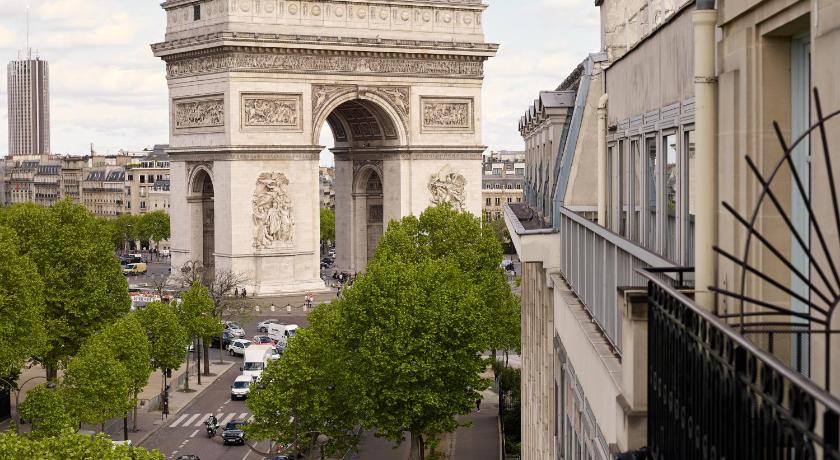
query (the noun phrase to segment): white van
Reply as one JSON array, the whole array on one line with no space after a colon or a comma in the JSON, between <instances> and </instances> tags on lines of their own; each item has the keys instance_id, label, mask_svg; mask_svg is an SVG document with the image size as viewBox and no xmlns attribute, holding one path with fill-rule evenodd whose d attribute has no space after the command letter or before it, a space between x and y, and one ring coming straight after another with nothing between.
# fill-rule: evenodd
<instances>
[{"instance_id":1,"label":"white van","mask_svg":"<svg viewBox=\"0 0 840 460\"><path fill-rule=\"evenodd\" d=\"M240 375L235 380L231 387L231 400L241 399L245 399L249 393L250 385L253 380L250 376Z\"/></svg>"},{"instance_id":2,"label":"white van","mask_svg":"<svg viewBox=\"0 0 840 460\"><path fill-rule=\"evenodd\" d=\"M271 345L254 345L245 350L244 359L243 367L241 368L243 376L247 376L253 380L258 380L263 371L266 367L271 355Z\"/></svg>"},{"instance_id":3,"label":"white van","mask_svg":"<svg viewBox=\"0 0 840 460\"><path fill-rule=\"evenodd\" d=\"M273 323L268 325L268 331L267 335L272 339L278 342L286 343L290 337L294 336L299 326L294 324L275 324Z\"/></svg>"}]
</instances>

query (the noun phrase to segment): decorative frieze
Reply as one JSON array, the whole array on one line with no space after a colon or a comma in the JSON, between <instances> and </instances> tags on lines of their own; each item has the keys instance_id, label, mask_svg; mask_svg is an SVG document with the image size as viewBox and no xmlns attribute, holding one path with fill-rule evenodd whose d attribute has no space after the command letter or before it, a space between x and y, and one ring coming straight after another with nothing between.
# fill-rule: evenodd
<instances>
[{"instance_id":1,"label":"decorative frieze","mask_svg":"<svg viewBox=\"0 0 840 460\"><path fill-rule=\"evenodd\" d=\"M259 174L252 202L253 210L254 236L254 248L259 249L272 248L278 246L291 245L294 241L295 227L292 202L287 191L289 180L283 173L273 172Z\"/></svg>"},{"instance_id":2,"label":"decorative frieze","mask_svg":"<svg viewBox=\"0 0 840 460\"><path fill-rule=\"evenodd\" d=\"M191 58L173 61L167 63L167 73L170 78L229 71L268 72L344 74L378 74L424 76L434 77L447 76L479 78L483 76L483 63L479 61L468 61L449 59L423 59L353 56L341 56L293 54L241 53L229 53L219 55Z\"/></svg>"},{"instance_id":3,"label":"decorative frieze","mask_svg":"<svg viewBox=\"0 0 840 460\"><path fill-rule=\"evenodd\" d=\"M422 127L424 132L463 132L470 133L474 132L474 120L473 100L470 98L429 98L425 97L421 99Z\"/></svg>"},{"instance_id":4,"label":"decorative frieze","mask_svg":"<svg viewBox=\"0 0 840 460\"><path fill-rule=\"evenodd\" d=\"M225 112L224 95L215 95L189 98L173 99L173 125L176 131L192 131L211 132L224 131L225 121Z\"/></svg>"},{"instance_id":5,"label":"decorative frieze","mask_svg":"<svg viewBox=\"0 0 840 460\"><path fill-rule=\"evenodd\" d=\"M299 132L303 130L302 119L302 94L264 93L242 93L241 98L241 123L243 131L290 131Z\"/></svg>"},{"instance_id":6,"label":"decorative frieze","mask_svg":"<svg viewBox=\"0 0 840 460\"><path fill-rule=\"evenodd\" d=\"M432 175L428 186L431 196L430 200L433 205L437 205L447 203L451 204L456 211L465 211L466 197L465 188L467 181L463 175L451 169L450 165L446 165L436 174Z\"/></svg>"},{"instance_id":7,"label":"decorative frieze","mask_svg":"<svg viewBox=\"0 0 840 460\"><path fill-rule=\"evenodd\" d=\"M366 89L366 91L376 95L388 101L398 114L400 117L403 124L407 127L410 114L410 87L379 87L370 89Z\"/></svg>"}]
</instances>

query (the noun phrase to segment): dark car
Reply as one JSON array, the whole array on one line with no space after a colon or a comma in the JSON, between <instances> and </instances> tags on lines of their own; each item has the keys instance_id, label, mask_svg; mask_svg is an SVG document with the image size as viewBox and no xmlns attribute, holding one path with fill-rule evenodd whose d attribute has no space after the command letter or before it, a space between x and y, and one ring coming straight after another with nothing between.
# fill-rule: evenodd
<instances>
[{"instance_id":1,"label":"dark car","mask_svg":"<svg viewBox=\"0 0 840 460\"><path fill-rule=\"evenodd\" d=\"M227 348L231 341L235 338L232 333L227 330L222 332L222 349ZM219 348L219 336L213 336L211 342L211 348Z\"/></svg>"},{"instance_id":2,"label":"dark car","mask_svg":"<svg viewBox=\"0 0 840 460\"><path fill-rule=\"evenodd\" d=\"M235 420L230 422L226 425L222 435L224 445L231 444L237 444L244 445L245 441L245 432L241 429L246 423L245 421Z\"/></svg>"},{"instance_id":3,"label":"dark car","mask_svg":"<svg viewBox=\"0 0 840 460\"><path fill-rule=\"evenodd\" d=\"M200 458L196 455L180 455L182 456L178 456L175 460L200 460Z\"/></svg>"}]
</instances>

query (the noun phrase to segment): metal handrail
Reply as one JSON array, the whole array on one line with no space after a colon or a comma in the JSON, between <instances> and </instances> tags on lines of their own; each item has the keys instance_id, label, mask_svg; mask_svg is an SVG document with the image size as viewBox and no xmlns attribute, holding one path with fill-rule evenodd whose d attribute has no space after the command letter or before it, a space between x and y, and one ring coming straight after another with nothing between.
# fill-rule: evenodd
<instances>
[{"instance_id":1,"label":"metal handrail","mask_svg":"<svg viewBox=\"0 0 840 460\"><path fill-rule=\"evenodd\" d=\"M840 413L840 400L818 386L813 382L783 363L776 357L760 348L744 337L731 327L711 313L696 305L689 297L664 283L649 270L641 269L637 272L656 285L669 295L680 302L694 313L717 328L720 332L730 339L738 346L748 351L770 368L797 386L807 394L817 400L828 409L836 413Z\"/></svg>"}]
</instances>

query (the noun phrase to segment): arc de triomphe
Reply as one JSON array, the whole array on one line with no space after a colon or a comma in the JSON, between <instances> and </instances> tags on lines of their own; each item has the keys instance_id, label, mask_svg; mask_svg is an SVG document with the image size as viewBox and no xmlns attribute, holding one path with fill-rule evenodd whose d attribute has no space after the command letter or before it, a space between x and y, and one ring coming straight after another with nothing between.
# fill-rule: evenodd
<instances>
[{"instance_id":1,"label":"arc de triomphe","mask_svg":"<svg viewBox=\"0 0 840 460\"><path fill-rule=\"evenodd\" d=\"M335 136L337 268L352 272L363 270L388 222L445 201L479 216L481 212L481 95L484 61L493 56L498 46L485 43L482 25L482 0L329 0L307 1L265 0L166 0L162 5L167 15L166 41L152 45L155 55L166 61L170 100L172 269L192 260L242 274L250 279L249 292L264 296L324 288L319 265L319 138L323 124L328 123Z\"/></svg>"}]
</instances>

